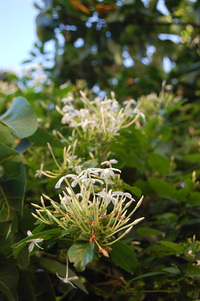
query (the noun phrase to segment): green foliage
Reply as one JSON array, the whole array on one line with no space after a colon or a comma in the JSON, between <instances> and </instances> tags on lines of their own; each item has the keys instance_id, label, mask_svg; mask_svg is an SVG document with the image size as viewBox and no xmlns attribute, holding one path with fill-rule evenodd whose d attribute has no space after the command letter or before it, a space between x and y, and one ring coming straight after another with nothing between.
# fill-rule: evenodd
<instances>
[{"instance_id":1,"label":"green foliage","mask_svg":"<svg viewBox=\"0 0 200 301\"><path fill-rule=\"evenodd\" d=\"M199 96L199 58L200 52L198 39L199 27L198 16L199 8L199 1L182 0L178 1L162 1L162 6L158 0L146 1L142 0L118 1L114 0L110 1L82 1L72 0L65 2L56 0L52 1L44 1L42 6L35 5L38 10L36 23L39 42L35 44L28 61L33 61L38 58L38 52L43 60L49 57L44 45L52 39L55 43L54 58L52 59L53 67L46 69L56 83L60 84L68 80L75 83L77 79L86 79L88 88L97 87L94 89L98 95L102 90L108 92L113 89L122 100L125 96L136 97L160 91L163 80L167 80L167 84L174 86L178 94L195 98ZM166 65L166 59L170 60Z\"/></svg>"},{"instance_id":2,"label":"green foliage","mask_svg":"<svg viewBox=\"0 0 200 301\"><path fill-rule=\"evenodd\" d=\"M82 161L72 161L75 166L82 164L84 168L97 167L102 160L113 158L118 160L116 167L122 170L122 180L116 180L113 190L125 189L137 199L144 193L144 201L138 210L139 217L146 216L141 225L135 225L122 242L118 241L109 247L113 249L108 251L110 257L103 257L98 251L94 241L90 244L87 237L79 236L74 242L68 235L66 230L36 221L35 230L31 216L34 211L31 203L39 204L40 193L48 194L56 202L60 202L53 188L59 178L71 172L66 163L63 148L70 144L71 128L60 123L61 116L53 108L47 122L48 109L31 98L34 107L42 119L41 124L35 133L16 145L13 134L5 125L1 124L1 171L1 234L0 254L2 259L1 292L9 300L26 300L26 295L30 295L33 300L39 300L37 296L41 295L40 300L52 300L70 298L74 300L87 300L91 297L103 300L111 298L133 300L149 299L160 300L195 300L199 298L199 281L200 277L199 256L200 247L198 230L199 222L200 186L199 182L200 170L198 149L199 145L199 124L198 115L199 101L192 103L186 100L177 99L173 94L163 91L158 95L143 96L138 100L139 108L146 116L146 122L142 125L138 123L122 130L109 141L97 144L88 143L85 139L81 141L82 129L75 153ZM78 279L72 282L79 290L75 289L59 280L56 274L64 278L66 270L66 253L70 261L69 278L77 276L73 269L78 271ZM52 171L53 178L45 178L43 173L39 179L34 176L41 163L44 163L43 172ZM29 254L27 248L34 241L43 238L39 249L36 244ZM71 87L65 96L74 96L78 101L78 88L74 93ZM57 106L61 104L61 96L55 96L55 102ZM33 235L27 237L26 232L30 229ZM45 123L49 123L49 130L45 129ZM88 98L92 100L92 94L88 93ZM67 154L72 156L73 149ZM96 154L91 159L91 153ZM21 284L26 282L26 288ZM97 155L100 148L101 155ZM26 166L26 180L24 166ZM51 148L46 145L50 142Z\"/></svg>"},{"instance_id":3,"label":"green foliage","mask_svg":"<svg viewBox=\"0 0 200 301\"><path fill-rule=\"evenodd\" d=\"M55 300L153 300L195 301L200 299L200 239L199 235L200 217L200 162L199 147L200 143L199 118L199 45L197 37L199 26L196 20L199 8L199 1L164 1L169 12L165 16L159 9L156 1L124 1L116 4L115 1L85 1L81 6L79 1L44 1L43 9L38 6L37 33L41 43L35 43L35 52L45 55L44 44L51 39L56 40L55 67L51 70L50 81L45 75L46 70L42 70L37 78L31 72L21 80L24 85L23 93L12 81L17 81L16 77L0 83L0 161L0 289L3 300L27 300L27 295L30 301ZM115 158L118 162L115 167L122 170L121 179L114 178L113 191L123 190L130 193L137 200L144 194L144 200L135 217L146 216L141 225L135 225L121 242L117 241L106 250L110 257L104 257L100 254L94 241L80 235L74 229L70 229L75 242L67 231L53 225L36 222L31 213L35 212L31 203L40 206L40 197L43 193L53 199L56 205L60 201L54 188L58 179L73 171L66 162L71 158L75 167L82 165L84 169L100 167L102 161ZM76 133L78 138L75 152L67 147L74 142L70 123L61 124L61 116L57 109L63 107L62 99L72 97L77 110L85 107L80 100L80 90L84 90L90 103L95 97L89 88L96 84L100 85L100 90L105 90L110 98L110 89L115 90L116 99L125 100L125 96L138 98L137 103L146 120L142 122L141 118L127 128L117 130L117 135L108 136L79 127ZM64 279L66 273L66 254L69 258L68 278L78 277L73 283L78 289L73 289L69 282L59 281L57 274ZM163 59L166 55L176 64L170 73L163 72ZM176 34L181 40L177 43L159 38L161 33ZM65 37L65 44L61 50L56 32ZM129 57L133 59L135 65L127 67L124 60ZM82 47L75 46L78 38L83 38L84 43ZM149 54L150 46L155 46L155 53ZM47 208L52 211L52 205L47 199ZM33 250L29 253L28 248L34 242ZM116 239L123 235L123 231L116 234ZM31 230L33 235L27 237L27 230ZM59 83L71 80L58 88ZM27 83L32 76L32 87ZM134 203L127 210L134 210ZM102 225L106 225L107 219L103 219ZM86 79L88 84L78 78ZM37 56L33 51L32 59ZM52 176L47 179L44 175ZM39 121L38 128L36 114Z\"/></svg>"},{"instance_id":4,"label":"green foliage","mask_svg":"<svg viewBox=\"0 0 200 301\"><path fill-rule=\"evenodd\" d=\"M114 263L129 273L133 274L138 264L138 262L136 258L136 256L133 250L125 244L124 244L120 242L117 242L113 244L111 254L111 258Z\"/></svg>"}]
</instances>

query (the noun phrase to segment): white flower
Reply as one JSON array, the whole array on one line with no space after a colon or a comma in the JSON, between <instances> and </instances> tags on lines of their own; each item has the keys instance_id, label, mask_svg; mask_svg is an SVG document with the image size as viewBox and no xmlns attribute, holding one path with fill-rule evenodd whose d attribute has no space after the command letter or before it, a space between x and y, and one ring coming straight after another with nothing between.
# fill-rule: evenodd
<instances>
[{"instance_id":1,"label":"white flower","mask_svg":"<svg viewBox=\"0 0 200 301\"><path fill-rule=\"evenodd\" d=\"M100 164L102 165L106 164L106 165L110 166L110 164L117 164L118 162L118 161L114 159L110 159L112 160L105 161Z\"/></svg>"},{"instance_id":2,"label":"white flower","mask_svg":"<svg viewBox=\"0 0 200 301\"><path fill-rule=\"evenodd\" d=\"M76 180L77 178L77 176L73 174L68 174L68 175L61 177L57 183L56 182L55 188L60 188L61 184L65 178L70 177Z\"/></svg>"},{"instance_id":3,"label":"white flower","mask_svg":"<svg viewBox=\"0 0 200 301\"><path fill-rule=\"evenodd\" d=\"M105 179L106 181L109 177L113 177L115 176L114 171L120 172L121 174L121 170L114 168L107 168L105 169L101 169L101 178Z\"/></svg>"},{"instance_id":4,"label":"white flower","mask_svg":"<svg viewBox=\"0 0 200 301\"><path fill-rule=\"evenodd\" d=\"M27 242L31 242L28 248L28 250L30 253L33 249L35 244L38 248L42 249L44 249L37 244L41 242L45 239L41 238L36 238L38 239L31 239ZM33 236L32 232L29 230L28 229L27 234L29 237Z\"/></svg>"},{"instance_id":5,"label":"white flower","mask_svg":"<svg viewBox=\"0 0 200 301\"><path fill-rule=\"evenodd\" d=\"M43 173L43 169L44 165L45 164L41 163L40 168L40 170L36 170L35 177L41 178L39 177L41 177Z\"/></svg>"},{"instance_id":6,"label":"white flower","mask_svg":"<svg viewBox=\"0 0 200 301\"><path fill-rule=\"evenodd\" d=\"M113 197L113 193L111 188L107 193L105 189L104 189L100 192L95 194L97 195L104 199L106 199L107 204L111 203L110 202L110 200L113 204L114 205L116 201L117 200Z\"/></svg>"},{"instance_id":7,"label":"white flower","mask_svg":"<svg viewBox=\"0 0 200 301\"><path fill-rule=\"evenodd\" d=\"M65 98L62 98L61 102L65 104L68 102L72 102L73 101L73 97L71 96L69 96Z\"/></svg>"},{"instance_id":8,"label":"white flower","mask_svg":"<svg viewBox=\"0 0 200 301\"><path fill-rule=\"evenodd\" d=\"M111 194L114 196L114 195L119 196L124 196L130 199L133 199L135 201L132 197L130 193L126 192L115 191Z\"/></svg>"},{"instance_id":9,"label":"white flower","mask_svg":"<svg viewBox=\"0 0 200 301\"><path fill-rule=\"evenodd\" d=\"M81 126L83 130L85 130L88 124L95 124L95 121L91 120L89 120L86 118L85 120L77 124L77 126Z\"/></svg>"},{"instance_id":10,"label":"white flower","mask_svg":"<svg viewBox=\"0 0 200 301\"><path fill-rule=\"evenodd\" d=\"M78 280L78 277L77 276L69 277L68 276L68 260L67 258L66 273L65 278L60 277L58 274L59 273L56 273L57 277L64 282L64 283L69 284L73 287L76 288L74 285L71 281Z\"/></svg>"}]
</instances>

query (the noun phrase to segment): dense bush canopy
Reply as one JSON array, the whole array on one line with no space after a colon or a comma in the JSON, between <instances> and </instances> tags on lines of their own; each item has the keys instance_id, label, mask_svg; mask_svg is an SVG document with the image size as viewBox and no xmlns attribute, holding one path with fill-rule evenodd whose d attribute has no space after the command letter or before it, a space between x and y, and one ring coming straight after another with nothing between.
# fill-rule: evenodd
<instances>
[{"instance_id":1,"label":"dense bush canopy","mask_svg":"<svg viewBox=\"0 0 200 301\"><path fill-rule=\"evenodd\" d=\"M38 37L40 42L36 44L32 55L32 59L40 53L45 58L50 59L52 64L48 68L52 77L60 84L69 79L74 82L78 79L85 79L89 88L94 87L95 92L114 90L120 96L132 96L136 97L153 92L159 92L164 78L170 84L182 95L193 97L195 96L192 86L199 90L199 57L200 53L199 38L199 2L190 0L168 1L149 0L99 1L84 1L72 0L68 1L48 0L38 7L38 15L36 20ZM49 40L54 41L55 55L51 60L45 50Z\"/></svg>"}]
</instances>

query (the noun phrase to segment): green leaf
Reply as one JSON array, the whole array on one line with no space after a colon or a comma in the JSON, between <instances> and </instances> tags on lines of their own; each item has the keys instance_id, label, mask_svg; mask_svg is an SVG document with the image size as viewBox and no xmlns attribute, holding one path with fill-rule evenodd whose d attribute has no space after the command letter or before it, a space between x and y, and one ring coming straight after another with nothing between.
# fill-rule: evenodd
<instances>
[{"instance_id":1,"label":"green leaf","mask_svg":"<svg viewBox=\"0 0 200 301\"><path fill-rule=\"evenodd\" d=\"M129 153L131 154L127 154L127 152L124 158L123 156L124 163L125 162L128 167L133 167L137 169L138 171L142 172L146 171L145 170L144 162L138 158L138 156L132 152Z\"/></svg>"},{"instance_id":2,"label":"green leaf","mask_svg":"<svg viewBox=\"0 0 200 301\"><path fill-rule=\"evenodd\" d=\"M137 229L138 234L143 235L141 236L152 235L160 235L164 236L164 233L158 230L151 228L146 227L142 227L142 228Z\"/></svg>"},{"instance_id":3,"label":"green leaf","mask_svg":"<svg viewBox=\"0 0 200 301\"><path fill-rule=\"evenodd\" d=\"M32 144L27 138L22 138L24 139L21 139L19 143L15 148L16 151L20 154L24 153Z\"/></svg>"},{"instance_id":4,"label":"green leaf","mask_svg":"<svg viewBox=\"0 0 200 301\"><path fill-rule=\"evenodd\" d=\"M167 248L171 249L175 251L175 253L183 253L184 251L184 247L183 245L168 241L160 241L160 244L167 247Z\"/></svg>"},{"instance_id":5,"label":"green leaf","mask_svg":"<svg viewBox=\"0 0 200 301\"><path fill-rule=\"evenodd\" d=\"M34 147L38 146L41 147L47 147L47 143L48 143L52 146L50 147L63 148L63 145L57 137L51 134L44 129L39 127L35 133L30 137L29 138L29 139L33 144Z\"/></svg>"},{"instance_id":6,"label":"green leaf","mask_svg":"<svg viewBox=\"0 0 200 301\"><path fill-rule=\"evenodd\" d=\"M68 251L69 260L72 262L74 262L74 266L76 267L77 271L83 271L88 263L92 261L93 257L94 248L94 244L91 245L90 243L86 242L78 242L74 244L73 244Z\"/></svg>"},{"instance_id":7,"label":"green leaf","mask_svg":"<svg viewBox=\"0 0 200 301\"><path fill-rule=\"evenodd\" d=\"M2 255L6 257L7 256L11 254L12 254L12 250L9 244L8 243L8 242L5 238L1 237L0 240L0 256L2 256Z\"/></svg>"},{"instance_id":8,"label":"green leaf","mask_svg":"<svg viewBox=\"0 0 200 301\"><path fill-rule=\"evenodd\" d=\"M172 267L165 267L167 268L163 268L162 271L164 271L170 274L174 274L175 275L180 273L180 270L178 268Z\"/></svg>"},{"instance_id":9,"label":"green leaf","mask_svg":"<svg viewBox=\"0 0 200 301\"><path fill-rule=\"evenodd\" d=\"M149 178L148 181L153 189L160 195L163 196L168 196L172 197L176 194L176 190L171 184L157 178Z\"/></svg>"},{"instance_id":10,"label":"green leaf","mask_svg":"<svg viewBox=\"0 0 200 301\"><path fill-rule=\"evenodd\" d=\"M0 161L1 161L7 158L8 159L13 158L11 157L19 155L18 152L9 147L4 144L0 142Z\"/></svg>"},{"instance_id":11,"label":"green leaf","mask_svg":"<svg viewBox=\"0 0 200 301\"><path fill-rule=\"evenodd\" d=\"M170 166L170 165L169 161L162 156L158 154L154 153L151 153L148 157L147 161L149 165L153 170L158 172L159 174L164 175L168 173Z\"/></svg>"},{"instance_id":12,"label":"green leaf","mask_svg":"<svg viewBox=\"0 0 200 301\"><path fill-rule=\"evenodd\" d=\"M185 201L187 197L189 192L188 191L187 189L182 188L178 190L175 196L176 199L180 202L184 202Z\"/></svg>"},{"instance_id":13,"label":"green leaf","mask_svg":"<svg viewBox=\"0 0 200 301\"><path fill-rule=\"evenodd\" d=\"M0 262L1 269L0 270L0 291L4 293L7 298L8 301L16 301L18 300L17 293L17 287L18 279L19 277L18 272L14 264L15 263L10 262L5 259L2 259Z\"/></svg>"},{"instance_id":14,"label":"green leaf","mask_svg":"<svg viewBox=\"0 0 200 301\"><path fill-rule=\"evenodd\" d=\"M31 277L30 278L32 285L34 289L35 295L37 301L47 301L45 300L52 301L56 301L56 299L53 287L51 281L51 280L47 272L40 270L39 270L35 272L37 273L32 273Z\"/></svg>"},{"instance_id":15,"label":"green leaf","mask_svg":"<svg viewBox=\"0 0 200 301\"><path fill-rule=\"evenodd\" d=\"M28 297L28 301L37 301L36 298L36 293L33 287L33 279L29 279L28 275L26 275L26 273L21 272L19 276L18 289L18 293L20 300L27 300L27 295Z\"/></svg>"},{"instance_id":16,"label":"green leaf","mask_svg":"<svg viewBox=\"0 0 200 301\"><path fill-rule=\"evenodd\" d=\"M199 164L200 160L200 154L198 153L193 153L195 154L190 154L183 156L183 160L187 161L185 162L195 163Z\"/></svg>"},{"instance_id":17,"label":"green leaf","mask_svg":"<svg viewBox=\"0 0 200 301\"><path fill-rule=\"evenodd\" d=\"M117 242L112 245L111 258L114 263L126 271L132 274L135 270L138 264L138 261L134 252L131 248L121 242Z\"/></svg>"},{"instance_id":18,"label":"green leaf","mask_svg":"<svg viewBox=\"0 0 200 301\"><path fill-rule=\"evenodd\" d=\"M4 221L8 221L12 219L12 211L16 211L22 215L23 211L24 198L26 181L25 180L25 168L24 166L21 162L19 165L18 164L20 173L16 176L12 178L8 178L0 181L0 205L1 203L0 218L1 222Z\"/></svg>"},{"instance_id":19,"label":"green leaf","mask_svg":"<svg viewBox=\"0 0 200 301\"><path fill-rule=\"evenodd\" d=\"M200 204L200 192L192 192L187 202L187 204L191 205L192 206L199 206Z\"/></svg>"},{"instance_id":20,"label":"green leaf","mask_svg":"<svg viewBox=\"0 0 200 301\"><path fill-rule=\"evenodd\" d=\"M139 188L128 185L130 184L123 183L122 188L129 191L134 195L138 197L141 197L142 192L141 191Z\"/></svg>"},{"instance_id":21,"label":"green leaf","mask_svg":"<svg viewBox=\"0 0 200 301\"><path fill-rule=\"evenodd\" d=\"M64 265L54 260L46 258L40 258L39 261L42 266L49 271L54 274L56 274L56 273L60 276L64 278L66 273L66 265ZM72 281L75 285L76 286L80 289L86 293L88 293L85 287L80 281L81 280L74 280L76 281ZM77 275L69 268L69 277L73 277Z\"/></svg>"},{"instance_id":22,"label":"green leaf","mask_svg":"<svg viewBox=\"0 0 200 301\"><path fill-rule=\"evenodd\" d=\"M22 97L17 97L14 101L10 108L0 117L0 121L10 128L10 129L16 136L20 138L24 138L29 136L33 134L36 131L37 127L37 118L35 113L32 108L32 107L26 99Z\"/></svg>"},{"instance_id":23,"label":"green leaf","mask_svg":"<svg viewBox=\"0 0 200 301\"><path fill-rule=\"evenodd\" d=\"M151 272L144 274L136 277L130 280L129 282L131 282L138 279L149 277L156 276L162 274L164 274L164 272Z\"/></svg>"},{"instance_id":24,"label":"green leaf","mask_svg":"<svg viewBox=\"0 0 200 301\"><path fill-rule=\"evenodd\" d=\"M15 145L14 138L8 127L0 123L0 138L1 136L0 141L4 144L12 148L14 148Z\"/></svg>"},{"instance_id":25,"label":"green leaf","mask_svg":"<svg viewBox=\"0 0 200 301\"><path fill-rule=\"evenodd\" d=\"M55 235L59 235L61 232L60 228L54 228L56 229L52 229L37 233L35 233L35 235L33 230L33 235L30 237L28 236L23 239L12 246L13 250L14 248L13 255L16 256L17 256L20 250L27 244L30 239L44 238L44 240L48 240L49 239L53 236Z\"/></svg>"}]
</instances>

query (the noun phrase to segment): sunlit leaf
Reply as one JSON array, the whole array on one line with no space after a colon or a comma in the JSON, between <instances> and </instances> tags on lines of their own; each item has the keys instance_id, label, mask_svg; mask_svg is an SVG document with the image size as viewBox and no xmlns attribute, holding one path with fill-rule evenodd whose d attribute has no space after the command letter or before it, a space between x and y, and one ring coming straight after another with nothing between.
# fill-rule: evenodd
<instances>
[{"instance_id":1,"label":"sunlit leaf","mask_svg":"<svg viewBox=\"0 0 200 301\"><path fill-rule=\"evenodd\" d=\"M93 257L94 248L94 244L91 244L87 242L78 242L74 244L73 244L68 251L69 260L74 263L75 268L76 266L77 271L83 271L88 263L92 261Z\"/></svg>"},{"instance_id":2,"label":"sunlit leaf","mask_svg":"<svg viewBox=\"0 0 200 301\"><path fill-rule=\"evenodd\" d=\"M23 138L27 137L31 135L36 131L37 127L37 118L35 113L32 107L25 98L21 97L17 97L14 101L10 108L0 117L0 121L9 127L12 132L19 138Z\"/></svg>"}]
</instances>

